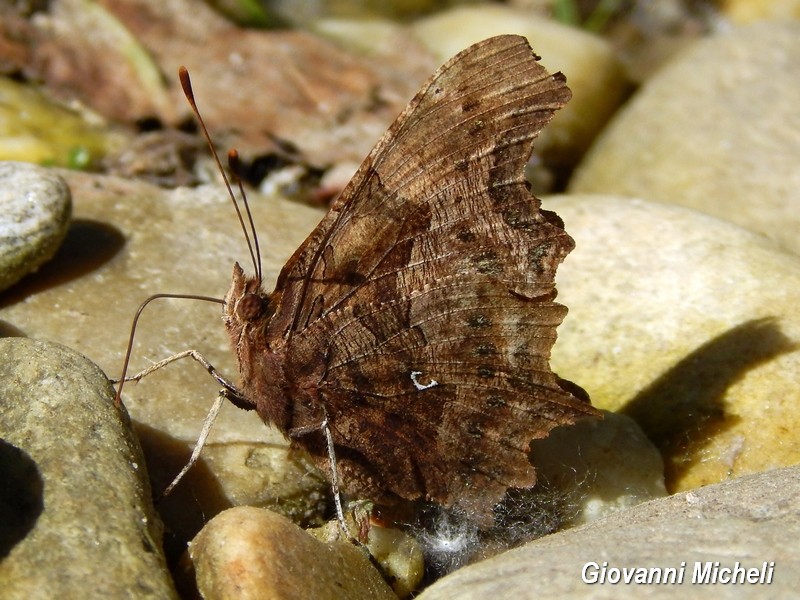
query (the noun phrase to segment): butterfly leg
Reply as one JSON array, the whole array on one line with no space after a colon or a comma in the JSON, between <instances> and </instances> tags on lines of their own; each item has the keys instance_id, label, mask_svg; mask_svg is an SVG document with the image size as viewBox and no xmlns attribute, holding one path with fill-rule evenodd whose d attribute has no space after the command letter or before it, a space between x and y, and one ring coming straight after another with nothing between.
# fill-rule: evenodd
<instances>
[{"instance_id":1,"label":"butterfly leg","mask_svg":"<svg viewBox=\"0 0 800 600\"><path fill-rule=\"evenodd\" d=\"M339 490L338 472L333 440L329 424L327 411L323 408L325 416L321 428L325 436L328 454L331 467L331 485L335 503L339 525L345 535L352 539L353 537L350 533L344 518L340 489Z\"/></svg>"},{"instance_id":2,"label":"butterfly leg","mask_svg":"<svg viewBox=\"0 0 800 600\"><path fill-rule=\"evenodd\" d=\"M208 372L223 386L205 419L202 429L189 460L179 473L160 495L158 500L168 495L197 461L204 446L213 424L224 401L227 400L242 409L251 410L255 407L246 401L236 386L221 375L217 369L201 354L194 350L188 350L163 359L131 377L126 377L120 381L117 397L120 398L123 383L129 381L137 381L177 360L187 357L191 357L205 367Z\"/></svg>"},{"instance_id":3,"label":"butterfly leg","mask_svg":"<svg viewBox=\"0 0 800 600\"><path fill-rule=\"evenodd\" d=\"M292 429L288 433L290 437L298 437L316 431L322 431L326 441L327 450L331 472L331 489L334 499L339 526L341 530L349 539L353 540L357 539L350 532L345 519L339 481L337 464L333 439L330 427L327 411L323 405L322 409L324 417L322 421L319 425Z\"/></svg>"},{"instance_id":4,"label":"butterfly leg","mask_svg":"<svg viewBox=\"0 0 800 600\"><path fill-rule=\"evenodd\" d=\"M241 408L251 409L254 407L248 406L240 406L243 399L241 394L236 386L220 374L220 372L201 354L195 350L187 350L166 358L156 363L136 374L132 376L125 377L123 381L139 381L143 378L175 361L186 357L190 357L202 365L209 373L213 377L221 384L227 393L225 397Z\"/></svg>"},{"instance_id":5,"label":"butterfly leg","mask_svg":"<svg viewBox=\"0 0 800 600\"><path fill-rule=\"evenodd\" d=\"M159 496L156 501L160 500L170 494L175 487L199 458L212 426L224 401L228 399L227 390L221 389L217 398L208 413L204 421L200 434L189 459L182 469L178 474Z\"/></svg>"}]
</instances>

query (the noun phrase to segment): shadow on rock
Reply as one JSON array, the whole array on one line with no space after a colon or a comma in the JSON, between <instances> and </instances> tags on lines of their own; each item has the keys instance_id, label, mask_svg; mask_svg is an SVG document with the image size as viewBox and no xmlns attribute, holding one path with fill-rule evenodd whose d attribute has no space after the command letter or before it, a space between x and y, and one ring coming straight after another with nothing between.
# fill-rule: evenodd
<instances>
[{"instance_id":1,"label":"shadow on rock","mask_svg":"<svg viewBox=\"0 0 800 600\"><path fill-rule=\"evenodd\" d=\"M725 404L726 391L749 371L780 355L797 349L798 345L783 334L774 318L762 318L745 322L705 343L656 380L627 404L621 412L635 419L661 451L665 461L667 489L672 489L674 483L691 464L682 458L697 454L697 450L717 435L736 424L740 418L726 413Z\"/></svg>"},{"instance_id":2,"label":"shadow on rock","mask_svg":"<svg viewBox=\"0 0 800 600\"><path fill-rule=\"evenodd\" d=\"M15 304L27 297L78 278L94 271L109 261L121 250L125 243L125 237L119 229L103 222L86 219L75 219L71 224L64 240L56 255L36 272L27 276L0 296L0 308Z\"/></svg>"},{"instance_id":3,"label":"shadow on rock","mask_svg":"<svg viewBox=\"0 0 800 600\"><path fill-rule=\"evenodd\" d=\"M176 439L159 430L136 422L134 426L146 458L157 509L164 523L164 549L170 566L174 566L190 541L213 516L232 506L217 478L201 456L169 496L161 497L163 491L188 462L191 452L185 441Z\"/></svg>"},{"instance_id":4,"label":"shadow on rock","mask_svg":"<svg viewBox=\"0 0 800 600\"><path fill-rule=\"evenodd\" d=\"M27 453L4 440L0 440L0 499L0 559L5 558L18 543L22 541L34 527L43 510L43 497L44 485L38 468L35 462Z\"/></svg>"}]
</instances>

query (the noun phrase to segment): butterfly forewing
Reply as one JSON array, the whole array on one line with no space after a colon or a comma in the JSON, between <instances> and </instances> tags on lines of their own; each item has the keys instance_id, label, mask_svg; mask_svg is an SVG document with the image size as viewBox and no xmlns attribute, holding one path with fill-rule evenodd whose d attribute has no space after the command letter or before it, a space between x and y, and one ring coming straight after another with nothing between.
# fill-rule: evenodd
<instances>
[{"instance_id":1,"label":"butterfly forewing","mask_svg":"<svg viewBox=\"0 0 800 600\"><path fill-rule=\"evenodd\" d=\"M561 75L550 76L536 60L526 40L517 36L499 36L475 45L445 64L428 82L381 139L318 228L288 262L277 284L283 292L279 318L274 319L270 330L276 335L302 330L323 312L333 310L360 286L380 279L381 275L414 262L424 261L423 273L405 272L405 281L416 284L430 278L433 269L452 271L451 232L466 238L483 225L497 229L503 225L494 223L494 211L518 228L541 235L536 229L544 220L526 188L523 169L531 151L531 140L571 95ZM491 247L503 244L512 252L508 239L488 239ZM475 239L474 246L480 248L486 239ZM382 287L393 288L394 281ZM564 240L570 239L559 229ZM504 263L499 255L496 264Z\"/></svg>"}]
</instances>

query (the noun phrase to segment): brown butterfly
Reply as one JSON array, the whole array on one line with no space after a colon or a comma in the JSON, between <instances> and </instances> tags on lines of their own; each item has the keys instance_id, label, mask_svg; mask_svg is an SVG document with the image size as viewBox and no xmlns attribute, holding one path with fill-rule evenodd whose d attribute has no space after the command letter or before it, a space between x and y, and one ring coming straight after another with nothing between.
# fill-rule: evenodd
<instances>
[{"instance_id":1,"label":"brown butterfly","mask_svg":"<svg viewBox=\"0 0 800 600\"><path fill-rule=\"evenodd\" d=\"M545 437L552 428L598 412L549 369L549 354L567 309L555 302L554 271L574 245L556 214L540 209L540 202L530 194L523 170L532 150L532 140L571 96L562 74L547 74L524 37L507 35L488 39L465 50L438 69L377 144L321 222L283 268L272 294L263 293L259 277L247 277L237 263L225 302L224 319L240 369L237 405L252 409L312 455L318 467L331 476L331 457L325 435L331 438L340 482L348 493L387 505L399 500L423 499L479 514L490 512L509 487L530 488L537 478L528 458L531 439Z\"/></svg>"},{"instance_id":2,"label":"brown butterfly","mask_svg":"<svg viewBox=\"0 0 800 600\"><path fill-rule=\"evenodd\" d=\"M312 456L318 467L350 494L388 506L400 501L427 500L471 514L484 521L509 487L528 488L537 480L529 458L531 439L546 437L552 428L598 412L549 369L549 355L567 308L555 303L555 269L574 245L557 214L540 209L540 202L530 194L523 170L539 131L572 96L561 73L547 74L524 37L507 35L487 39L458 54L433 75L373 149L325 217L283 268L273 293L262 292L260 276L248 277L237 263L224 304L224 319L239 366L240 386L224 383L227 397L241 408L252 409Z\"/></svg>"}]
</instances>

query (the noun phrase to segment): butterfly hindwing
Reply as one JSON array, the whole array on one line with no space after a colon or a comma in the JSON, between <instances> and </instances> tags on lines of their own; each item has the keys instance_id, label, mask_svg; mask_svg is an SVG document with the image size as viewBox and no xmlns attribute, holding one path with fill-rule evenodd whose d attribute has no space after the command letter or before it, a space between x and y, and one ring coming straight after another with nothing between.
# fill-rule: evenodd
<instances>
[{"instance_id":1,"label":"butterfly hindwing","mask_svg":"<svg viewBox=\"0 0 800 600\"><path fill-rule=\"evenodd\" d=\"M488 510L508 487L530 487L536 478L527 458L530 439L544 436L553 427L592 412L591 407L562 389L548 365L549 350L555 339L555 330L567 310L553 302L538 302L535 312L500 284L468 285L456 279L446 280L395 302L358 308L348 307L319 320L303 337L311 346L330 338L327 369L318 392L330 416L335 441L348 451L336 453L361 459L364 474L350 476L350 483L355 489L375 476L365 477L364 472L393 473L394 483L379 482L389 497L428 498L449 506ZM373 489L360 491L375 498ZM407 481L400 480L398 473L407 475Z\"/></svg>"}]
</instances>

